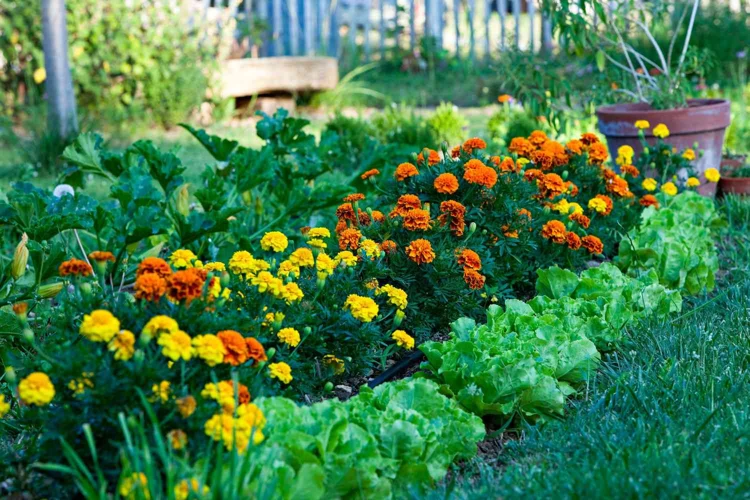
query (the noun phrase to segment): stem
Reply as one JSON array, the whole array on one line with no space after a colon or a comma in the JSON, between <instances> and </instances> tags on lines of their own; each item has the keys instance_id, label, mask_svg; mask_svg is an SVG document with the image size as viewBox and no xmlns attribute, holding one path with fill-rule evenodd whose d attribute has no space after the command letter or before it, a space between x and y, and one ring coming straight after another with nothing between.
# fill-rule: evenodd
<instances>
[{"instance_id":1,"label":"stem","mask_svg":"<svg viewBox=\"0 0 750 500\"><path fill-rule=\"evenodd\" d=\"M681 69L685 59L691 37L697 11L700 0L694 0L693 7L684 44L679 63L677 69L677 74L681 73Z\"/></svg>"},{"instance_id":2,"label":"stem","mask_svg":"<svg viewBox=\"0 0 750 500\"><path fill-rule=\"evenodd\" d=\"M91 265L85 250L83 246L77 231L77 229L73 229L73 232L75 236L77 242L85 260L89 266L91 268L93 277L96 278L96 273L92 265Z\"/></svg>"},{"instance_id":3,"label":"stem","mask_svg":"<svg viewBox=\"0 0 750 500\"><path fill-rule=\"evenodd\" d=\"M678 36L680 27L684 21L688 11L688 7L685 7L679 20L675 27L675 31L670 42L667 57L668 63L671 68L673 50L676 42L677 36Z\"/></svg>"},{"instance_id":4,"label":"stem","mask_svg":"<svg viewBox=\"0 0 750 500\"><path fill-rule=\"evenodd\" d=\"M643 30L646 35L656 51L657 55L658 55L663 67L659 69L661 69L665 75L669 76L669 68L665 58L663 52L654 38L647 26L642 22L637 19L633 19L633 22Z\"/></svg>"}]
</instances>

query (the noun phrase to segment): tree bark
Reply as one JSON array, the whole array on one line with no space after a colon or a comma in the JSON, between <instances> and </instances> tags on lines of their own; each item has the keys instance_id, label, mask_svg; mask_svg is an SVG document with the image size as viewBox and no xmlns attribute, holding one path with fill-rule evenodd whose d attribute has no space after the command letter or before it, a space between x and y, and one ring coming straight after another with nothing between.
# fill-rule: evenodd
<instances>
[{"instance_id":1,"label":"tree bark","mask_svg":"<svg viewBox=\"0 0 750 500\"><path fill-rule=\"evenodd\" d=\"M76 105L68 56L68 47L65 0L42 0L41 4L42 10L43 48L46 74L46 90L48 98L48 126L51 132L56 134L63 139L71 139L78 131Z\"/></svg>"}]
</instances>

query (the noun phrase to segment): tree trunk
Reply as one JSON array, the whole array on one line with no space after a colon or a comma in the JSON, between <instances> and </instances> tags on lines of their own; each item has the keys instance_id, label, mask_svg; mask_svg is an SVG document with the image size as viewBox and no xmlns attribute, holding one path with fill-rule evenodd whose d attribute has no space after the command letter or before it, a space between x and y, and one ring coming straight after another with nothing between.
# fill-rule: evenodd
<instances>
[{"instance_id":1,"label":"tree trunk","mask_svg":"<svg viewBox=\"0 0 750 500\"><path fill-rule=\"evenodd\" d=\"M71 73L68 58L68 46L66 20L65 0L41 0L42 13L43 45L46 76L46 89L48 97L48 128L62 139L69 139L77 133L78 129L75 98L73 90Z\"/></svg>"}]
</instances>

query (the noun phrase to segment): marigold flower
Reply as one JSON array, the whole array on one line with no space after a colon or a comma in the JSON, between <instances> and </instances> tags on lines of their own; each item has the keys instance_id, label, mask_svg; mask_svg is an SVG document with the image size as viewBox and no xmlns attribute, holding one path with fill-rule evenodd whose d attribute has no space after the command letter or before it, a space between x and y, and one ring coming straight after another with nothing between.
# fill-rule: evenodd
<instances>
[{"instance_id":1,"label":"marigold flower","mask_svg":"<svg viewBox=\"0 0 750 500\"><path fill-rule=\"evenodd\" d=\"M187 249L178 249L173 252L169 257L170 264L177 269L185 269L193 267L193 263L198 257L191 251Z\"/></svg>"},{"instance_id":2,"label":"marigold flower","mask_svg":"<svg viewBox=\"0 0 750 500\"><path fill-rule=\"evenodd\" d=\"M166 333L172 333L178 331L179 329L178 323L173 319L164 315L158 315L153 317L147 322L142 331L142 335L149 338Z\"/></svg>"},{"instance_id":3,"label":"marigold flower","mask_svg":"<svg viewBox=\"0 0 750 500\"><path fill-rule=\"evenodd\" d=\"M223 362L226 353L226 349L223 343L216 335L209 334L195 336L191 342L194 354L201 359L205 361L207 365L212 367ZM161 337L160 339L160 346L161 344ZM167 336L163 335L162 338Z\"/></svg>"},{"instance_id":4,"label":"marigold flower","mask_svg":"<svg viewBox=\"0 0 750 500\"><path fill-rule=\"evenodd\" d=\"M132 358L134 352L135 336L130 330L121 330L108 342L108 350L114 352L114 360L126 361Z\"/></svg>"},{"instance_id":5,"label":"marigold flower","mask_svg":"<svg viewBox=\"0 0 750 500\"><path fill-rule=\"evenodd\" d=\"M433 166L439 163L441 159L439 153L432 149L428 149L428 165ZM418 162L423 163L424 159L423 152L420 152L417 156Z\"/></svg>"},{"instance_id":6,"label":"marigold flower","mask_svg":"<svg viewBox=\"0 0 750 500\"><path fill-rule=\"evenodd\" d=\"M452 200L448 200L440 203L440 211L443 213L437 218L441 225L445 225L448 221L450 217L450 229L455 236L462 236L465 228L465 218L466 208L459 202Z\"/></svg>"},{"instance_id":7,"label":"marigold flower","mask_svg":"<svg viewBox=\"0 0 750 500\"><path fill-rule=\"evenodd\" d=\"M80 326L79 333L91 341L96 342L109 342L120 330L120 322L111 312L104 310L95 310L85 316Z\"/></svg>"},{"instance_id":8,"label":"marigold flower","mask_svg":"<svg viewBox=\"0 0 750 500\"><path fill-rule=\"evenodd\" d=\"M599 238L595 236L591 235L587 235L582 238L582 246L592 254L601 254L603 251L603 244Z\"/></svg>"},{"instance_id":9,"label":"marigold flower","mask_svg":"<svg viewBox=\"0 0 750 500\"><path fill-rule=\"evenodd\" d=\"M412 261L419 265L433 262L435 258L435 252L433 251L431 243L425 239L418 239L411 242L406 248L406 254Z\"/></svg>"},{"instance_id":10,"label":"marigold flower","mask_svg":"<svg viewBox=\"0 0 750 500\"><path fill-rule=\"evenodd\" d=\"M180 359L187 361L191 359L193 350L190 336L183 331L179 330L174 332L161 334L157 340L157 344L163 347L162 354L173 361L177 361Z\"/></svg>"},{"instance_id":11,"label":"marigold flower","mask_svg":"<svg viewBox=\"0 0 750 500\"><path fill-rule=\"evenodd\" d=\"M519 216L524 216L528 218L530 221L532 218L532 216L530 211L524 208L522 208L518 210L517 213Z\"/></svg>"},{"instance_id":12,"label":"marigold flower","mask_svg":"<svg viewBox=\"0 0 750 500\"><path fill-rule=\"evenodd\" d=\"M689 148L683 152L682 157L686 160L691 161L695 160L696 156L696 154L694 150Z\"/></svg>"},{"instance_id":13,"label":"marigold flower","mask_svg":"<svg viewBox=\"0 0 750 500\"><path fill-rule=\"evenodd\" d=\"M485 286L486 277L482 275L473 269L465 268L464 271L464 279L467 284L469 288L475 290L480 289Z\"/></svg>"},{"instance_id":14,"label":"marigold flower","mask_svg":"<svg viewBox=\"0 0 750 500\"><path fill-rule=\"evenodd\" d=\"M372 298L361 296L354 294L350 294L347 298L344 304L344 309L349 310L354 318L366 323L371 321L379 314L379 307L375 301Z\"/></svg>"},{"instance_id":15,"label":"marigold flower","mask_svg":"<svg viewBox=\"0 0 750 500\"><path fill-rule=\"evenodd\" d=\"M397 246L395 242L391 240L384 240L381 244L381 248L385 253L389 254L395 252L397 248Z\"/></svg>"},{"instance_id":16,"label":"marigold flower","mask_svg":"<svg viewBox=\"0 0 750 500\"><path fill-rule=\"evenodd\" d=\"M495 162L495 163L498 168L499 172L513 172L518 171L517 163L510 157L504 157L501 161L499 157L495 157L499 161Z\"/></svg>"},{"instance_id":17,"label":"marigold flower","mask_svg":"<svg viewBox=\"0 0 750 500\"><path fill-rule=\"evenodd\" d=\"M414 348L415 342L414 338L406 333L404 330L395 330L390 337L395 340L397 345L408 350L412 350Z\"/></svg>"},{"instance_id":18,"label":"marigold flower","mask_svg":"<svg viewBox=\"0 0 750 500\"><path fill-rule=\"evenodd\" d=\"M296 329L288 327L280 330L277 334L278 340L292 347L296 347L300 341L300 333Z\"/></svg>"},{"instance_id":19,"label":"marigold flower","mask_svg":"<svg viewBox=\"0 0 750 500\"><path fill-rule=\"evenodd\" d=\"M636 167L632 165L627 164L621 166L620 169L623 174L626 174L634 178L635 178L639 177L640 173L640 172Z\"/></svg>"},{"instance_id":20,"label":"marigold flower","mask_svg":"<svg viewBox=\"0 0 750 500\"><path fill-rule=\"evenodd\" d=\"M245 340L248 352L248 355L250 359L254 360L254 363L260 362L264 362L268 359L264 348L262 344L256 339L252 337L245 338Z\"/></svg>"},{"instance_id":21,"label":"marigold flower","mask_svg":"<svg viewBox=\"0 0 750 500\"><path fill-rule=\"evenodd\" d=\"M365 199L365 195L361 193L354 193L346 196L343 200L344 202L348 202L352 203L364 200Z\"/></svg>"},{"instance_id":22,"label":"marigold flower","mask_svg":"<svg viewBox=\"0 0 750 500\"><path fill-rule=\"evenodd\" d=\"M553 165L557 167L564 166L569 162L569 158L567 154L564 146L558 142L553 140L547 140L542 144L541 149L553 157Z\"/></svg>"},{"instance_id":23,"label":"marigold flower","mask_svg":"<svg viewBox=\"0 0 750 500\"><path fill-rule=\"evenodd\" d=\"M542 237L551 241L558 244L562 244L566 242L567 231L564 224L557 220L552 220L544 224L542 231Z\"/></svg>"},{"instance_id":24,"label":"marigold flower","mask_svg":"<svg viewBox=\"0 0 750 500\"><path fill-rule=\"evenodd\" d=\"M531 161L543 171L551 169L554 165L555 162L553 154L543 150L539 150L531 152L530 157Z\"/></svg>"},{"instance_id":25,"label":"marigold flower","mask_svg":"<svg viewBox=\"0 0 750 500\"><path fill-rule=\"evenodd\" d=\"M595 197L589 200L588 205L589 209L605 216L609 215L611 213L613 206L612 200L608 196L604 195L596 195Z\"/></svg>"},{"instance_id":26,"label":"marigold flower","mask_svg":"<svg viewBox=\"0 0 750 500\"><path fill-rule=\"evenodd\" d=\"M201 486L197 478L193 478L189 481L184 478L174 489L175 500L188 500L192 493L196 498L208 498L210 493L210 488L205 485Z\"/></svg>"},{"instance_id":27,"label":"marigold flower","mask_svg":"<svg viewBox=\"0 0 750 500\"><path fill-rule=\"evenodd\" d=\"M380 256L381 249L379 244L373 240L369 239L364 239L360 246L360 250L364 251L365 255L372 260ZM334 264L333 261L329 272L332 272L335 266L335 262Z\"/></svg>"},{"instance_id":28,"label":"marigold flower","mask_svg":"<svg viewBox=\"0 0 750 500\"><path fill-rule=\"evenodd\" d=\"M144 300L154 302L158 302L161 297L167 292L167 280L154 273L145 273L137 277L134 286L135 298L139 300Z\"/></svg>"},{"instance_id":29,"label":"marigold flower","mask_svg":"<svg viewBox=\"0 0 750 500\"><path fill-rule=\"evenodd\" d=\"M582 213L575 212L569 216L569 220L576 222L578 224L585 229L589 228L590 223L590 219Z\"/></svg>"},{"instance_id":30,"label":"marigold flower","mask_svg":"<svg viewBox=\"0 0 750 500\"><path fill-rule=\"evenodd\" d=\"M386 284L376 290L376 295L386 294L388 297L388 302L398 308L402 310L406 308L408 304L408 298L407 293L403 290L394 286L389 284Z\"/></svg>"},{"instance_id":31,"label":"marigold flower","mask_svg":"<svg viewBox=\"0 0 750 500\"><path fill-rule=\"evenodd\" d=\"M386 219L385 218L382 212L377 210L371 210L372 218L375 222L382 222Z\"/></svg>"},{"instance_id":32,"label":"marigold flower","mask_svg":"<svg viewBox=\"0 0 750 500\"><path fill-rule=\"evenodd\" d=\"M707 181L709 182L716 183L720 180L721 176L719 172L716 168L709 168L705 170L704 175Z\"/></svg>"},{"instance_id":33,"label":"marigold flower","mask_svg":"<svg viewBox=\"0 0 750 500\"><path fill-rule=\"evenodd\" d=\"M508 147L509 152L517 154L519 156L528 157L534 149L533 143L522 137L517 137L512 139Z\"/></svg>"},{"instance_id":34,"label":"marigold flower","mask_svg":"<svg viewBox=\"0 0 750 500\"><path fill-rule=\"evenodd\" d=\"M547 141L548 139L547 135L543 131L539 130L534 130L528 138L529 142L535 146L539 147Z\"/></svg>"},{"instance_id":35,"label":"marigold flower","mask_svg":"<svg viewBox=\"0 0 750 500\"><path fill-rule=\"evenodd\" d=\"M157 257L147 257L141 261L136 272L136 276L139 277L144 274L155 274L162 278L167 278L172 274L172 270L165 260Z\"/></svg>"},{"instance_id":36,"label":"marigold flower","mask_svg":"<svg viewBox=\"0 0 750 500\"><path fill-rule=\"evenodd\" d=\"M84 372L81 377L69 381L67 386L73 393L74 396L78 396L83 394L87 389L95 387L91 378L94 374L90 372Z\"/></svg>"},{"instance_id":37,"label":"marigold flower","mask_svg":"<svg viewBox=\"0 0 750 500\"><path fill-rule=\"evenodd\" d=\"M222 262L209 262L204 265L203 264L203 269L208 272L225 272L226 270L226 265Z\"/></svg>"},{"instance_id":38,"label":"marigold flower","mask_svg":"<svg viewBox=\"0 0 750 500\"><path fill-rule=\"evenodd\" d=\"M544 179L544 174L541 170L537 169L527 169L524 173L524 180L531 182L536 180L537 181ZM556 175L558 174L553 174Z\"/></svg>"},{"instance_id":39,"label":"marigold flower","mask_svg":"<svg viewBox=\"0 0 750 500\"><path fill-rule=\"evenodd\" d=\"M690 188L694 188L700 186L700 181L698 178L694 177L689 177L686 182L687 187Z\"/></svg>"},{"instance_id":40,"label":"marigold flower","mask_svg":"<svg viewBox=\"0 0 750 500\"><path fill-rule=\"evenodd\" d=\"M504 104L509 102L512 100L512 96L511 96L508 94L502 94L498 96L498 101L499 103Z\"/></svg>"},{"instance_id":41,"label":"marigold flower","mask_svg":"<svg viewBox=\"0 0 750 500\"><path fill-rule=\"evenodd\" d=\"M238 251L233 254L229 262L229 270L235 274L246 275L256 272L256 265L255 258L249 252L242 250L244 251Z\"/></svg>"},{"instance_id":42,"label":"marigold flower","mask_svg":"<svg viewBox=\"0 0 750 500\"><path fill-rule=\"evenodd\" d=\"M617 155L616 163L621 166L624 165L631 164L634 155L634 151L632 147L628 145L622 145L617 150L618 157Z\"/></svg>"},{"instance_id":43,"label":"marigold flower","mask_svg":"<svg viewBox=\"0 0 750 500\"><path fill-rule=\"evenodd\" d=\"M473 168L468 168L465 170L463 179L472 184L478 184L490 189L497 183L497 172L492 168L482 165L481 167Z\"/></svg>"},{"instance_id":44,"label":"marigold flower","mask_svg":"<svg viewBox=\"0 0 750 500\"><path fill-rule=\"evenodd\" d=\"M338 375L343 373L345 370L345 365L344 361L331 354L326 354L323 358L323 364L327 365L333 369L334 374Z\"/></svg>"},{"instance_id":45,"label":"marigold flower","mask_svg":"<svg viewBox=\"0 0 750 500\"><path fill-rule=\"evenodd\" d=\"M459 183L457 178L453 174L449 173L444 173L437 176L434 182L434 187L437 192L443 194L452 194L456 192L459 187Z\"/></svg>"},{"instance_id":46,"label":"marigold flower","mask_svg":"<svg viewBox=\"0 0 750 500\"><path fill-rule=\"evenodd\" d=\"M650 123L646 120L637 120L634 124L635 128L640 129L646 129L650 128Z\"/></svg>"},{"instance_id":47,"label":"marigold flower","mask_svg":"<svg viewBox=\"0 0 750 500\"><path fill-rule=\"evenodd\" d=\"M582 243L581 239L578 235L571 231L566 234L566 241L569 248L573 250L577 250L581 247Z\"/></svg>"},{"instance_id":48,"label":"marigold flower","mask_svg":"<svg viewBox=\"0 0 750 500\"><path fill-rule=\"evenodd\" d=\"M589 158L589 162L593 164L600 164L604 162L608 159L609 155L605 143L597 142L590 145L588 150Z\"/></svg>"},{"instance_id":49,"label":"marigold flower","mask_svg":"<svg viewBox=\"0 0 750 500\"><path fill-rule=\"evenodd\" d=\"M354 228L348 228L341 232L338 239L339 243L339 248L342 250L358 250L360 242L362 236L360 231Z\"/></svg>"},{"instance_id":50,"label":"marigold flower","mask_svg":"<svg viewBox=\"0 0 750 500\"><path fill-rule=\"evenodd\" d=\"M376 176L380 174L380 171L377 169L370 169L363 173L360 177L362 180L366 180L372 177Z\"/></svg>"},{"instance_id":51,"label":"marigold flower","mask_svg":"<svg viewBox=\"0 0 750 500\"><path fill-rule=\"evenodd\" d=\"M584 145L582 141L574 139L567 142L565 146L567 150L574 154L580 155L583 153Z\"/></svg>"},{"instance_id":52,"label":"marigold flower","mask_svg":"<svg viewBox=\"0 0 750 500\"><path fill-rule=\"evenodd\" d=\"M657 198L653 195L649 194L645 194L647 195L642 196L639 201L640 205L645 207L652 206L653 206L658 209L659 207L659 202Z\"/></svg>"},{"instance_id":53,"label":"marigold flower","mask_svg":"<svg viewBox=\"0 0 750 500\"><path fill-rule=\"evenodd\" d=\"M585 147L589 147L593 145L594 144L600 143L599 139L595 134L588 132L587 132L583 134L582 135L580 140Z\"/></svg>"},{"instance_id":54,"label":"marigold flower","mask_svg":"<svg viewBox=\"0 0 750 500\"><path fill-rule=\"evenodd\" d=\"M191 416L194 412L197 407L197 403L195 399L191 394L187 396L183 397L176 400L176 404L178 411L183 418L187 418Z\"/></svg>"},{"instance_id":55,"label":"marigold flower","mask_svg":"<svg viewBox=\"0 0 750 500\"><path fill-rule=\"evenodd\" d=\"M21 400L28 405L45 406L51 402L55 395L55 389L48 375L42 372L33 372L23 379L18 386L18 393Z\"/></svg>"},{"instance_id":56,"label":"marigold flower","mask_svg":"<svg viewBox=\"0 0 750 500\"><path fill-rule=\"evenodd\" d=\"M171 382L164 380L157 384L153 384L152 388L152 392L156 401L160 401L163 403L167 402L171 397Z\"/></svg>"},{"instance_id":57,"label":"marigold flower","mask_svg":"<svg viewBox=\"0 0 750 500\"><path fill-rule=\"evenodd\" d=\"M300 301L304 297L304 293L296 283L290 282L283 286L280 292L282 297L286 302L290 304L294 302Z\"/></svg>"},{"instance_id":58,"label":"marigold flower","mask_svg":"<svg viewBox=\"0 0 750 500\"><path fill-rule=\"evenodd\" d=\"M93 261L102 263L107 262L115 262L115 256L111 252L105 251L94 251L89 254L89 259Z\"/></svg>"},{"instance_id":59,"label":"marigold flower","mask_svg":"<svg viewBox=\"0 0 750 500\"><path fill-rule=\"evenodd\" d=\"M660 189L661 191L669 196L674 196L677 194L678 190L677 186L672 182L667 182L662 185Z\"/></svg>"},{"instance_id":60,"label":"marigold flower","mask_svg":"<svg viewBox=\"0 0 750 500\"><path fill-rule=\"evenodd\" d=\"M269 271L263 271L251 278L251 284L257 287L259 293L263 293L267 292L275 296L279 296L284 285L282 280L274 276Z\"/></svg>"},{"instance_id":61,"label":"marigold flower","mask_svg":"<svg viewBox=\"0 0 750 500\"><path fill-rule=\"evenodd\" d=\"M458 254L457 260L458 264L466 269L472 269L477 271L481 270L481 260L479 256L475 251L468 249L462 249Z\"/></svg>"},{"instance_id":62,"label":"marigold flower","mask_svg":"<svg viewBox=\"0 0 750 500\"><path fill-rule=\"evenodd\" d=\"M307 238L319 238L317 239L329 238L331 237L331 233L329 229L322 227L318 227L309 229L306 235Z\"/></svg>"},{"instance_id":63,"label":"marigold flower","mask_svg":"<svg viewBox=\"0 0 750 500\"><path fill-rule=\"evenodd\" d=\"M249 358L249 353L248 346L244 338L239 332L232 330L225 330L217 333L216 335L223 344L225 349L224 362L234 366L240 365L246 362Z\"/></svg>"},{"instance_id":64,"label":"marigold flower","mask_svg":"<svg viewBox=\"0 0 750 500\"><path fill-rule=\"evenodd\" d=\"M396 206L392 212L390 213L390 217L393 218L397 216L404 216L409 210L422 208L421 202L418 196L410 194L406 194L399 197L397 201Z\"/></svg>"},{"instance_id":65,"label":"marigold flower","mask_svg":"<svg viewBox=\"0 0 750 500\"><path fill-rule=\"evenodd\" d=\"M480 138L471 138L465 141L462 146L463 150L470 154L477 149L485 150L487 146L485 141Z\"/></svg>"},{"instance_id":66,"label":"marigold flower","mask_svg":"<svg viewBox=\"0 0 750 500\"><path fill-rule=\"evenodd\" d=\"M82 260L72 258L59 265L59 276L90 276L92 273L92 268L88 263Z\"/></svg>"},{"instance_id":67,"label":"marigold flower","mask_svg":"<svg viewBox=\"0 0 750 500\"><path fill-rule=\"evenodd\" d=\"M451 149L451 157L454 159L456 159L460 157L461 151L462 151L461 146L456 146Z\"/></svg>"},{"instance_id":68,"label":"marigold flower","mask_svg":"<svg viewBox=\"0 0 750 500\"><path fill-rule=\"evenodd\" d=\"M427 231L430 227L431 221L429 212L427 210L417 209L413 209L406 213L403 218L404 224L404 228L410 231Z\"/></svg>"},{"instance_id":69,"label":"marigold flower","mask_svg":"<svg viewBox=\"0 0 750 500\"><path fill-rule=\"evenodd\" d=\"M350 251L341 251L335 256L334 260L337 264L343 262L345 266L350 267L355 266L358 260L356 255Z\"/></svg>"},{"instance_id":70,"label":"marigold flower","mask_svg":"<svg viewBox=\"0 0 750 500\"><path fill-rule=\"evenodd\" d=\"M5 395L1 394L0 395L0 419L5 417L8 413L10 410L10 403L5 401Z\"/></svg>"},{"instance_id":71,"label":"marigold flower","mask_svg":"<svg viewBox=\"0 0 750 500\"><path fill-rule=\"evenodd\" d=\"M516 230L510 230L510 227L507 225L503 225L501 228L503 232L503 235L507 238L517 239L518 237L518 231Z\"/></svg>"},{"instance_id":72,"label":"marigold flower","mask_svg":"<svg viewBox=\"0 0 750 500\"><path fill-rule=\"evenodd\" d=\"M202 398L212 399L221 405L222 409L225 413L232 413L235 408L235 401L240 404L245 404L250 402L251 398L248 388L243 384L238 385L236 397L234 383L231 381L220 381L217 383L206 383L201 393Z\"/></svg>"},{"instance_id":73,"label":"marigold flower","mask_svg":"<svg viewBox=\"0 0 750 500\"><path fill-rule=\"evenodd\" d=\"M271 378L275 378L279 380L283 383L288 385L293 379L291 372L291 368L288 364L283 362L273 363L269 364L269 373Z\"/></svg>"},{"instance_id":74,"label":"marigold flower","mask_svg":"<svg viewBox=\"0 0 750 500\"><path fill-rule=\"evenodd\" d=\"M282 233L278 231L272 231L264 234L260 242L261 247L264 251L283 252L288 247L288 238Z\"/></svg>"},{"instance_id":75,"label":"marigold flower","mask_svg":"<svg viewBox=\"0 0 750 500\"><path fill-rule=\"evenodd\" d=\"M656 180L652 178L646 178L642 183L643 190L644 189L648 191L653 191L657 188L658 184Z\"/></svg>"},{"instance_id":76,"label":"marigold flower","mask_svg":"<svg viewBox=\"0 0 750 500\"><path fill-rule=\"evenodd\" d=\"M544 197L553 198L565 192L566 188L563 179L558 174L552 173L542 175L544 176L537 181L537 184L541 193Z\"/></svg>"},{"instance_id":77,"label":"marigold flower","mask_svg":"<svg viewBox=\"0 0 750 500\"><path fill-rule=\"evenodd\" d=\"M399 165L398 166L395 172L395 176L398 181L403 181L408 178L418 175L419 173L416 167L410 163L406 162Z\"/></svg>"},{"instance_id":78,"label":"marigold flower","mask_svg":"<svg viewBox=\"0 0 750 500\"><path fill-rule=\"evenodd\" d=\"M667 138L670 134L670 132L668 128L665 124L662 123L657 125L657 126L653 128L652 132L655 137L663 139Z\"/></svg>"},{"instance_id":79,"label":"marigold flower","mask_svg":"<svg viewBox=\"0 0 750 500\"><path fill-rule=\"evenodd\" d=\"M607 191L624 198L632 197L633 195L629 188L628 182L621 177L616 175L615 177L611 179L607 182L606 187Z\"/></svg>"},{"instance_id":80,"label":"marigold flower","mask_svg":"<svg viewBox=\"0 0 750 500\"><path fill-rule=\"evenodd\" d=\"M337 218L341 221L347 221L356 222L355 212L351 203L342 203L337 209L335 214Z\"/></svg>"},{"instance_id":81,"label":"marigold flower","mask_svg":"<svg viewBox=\"0 0 750 500\"><path fill-rule=\"evenodd\" d=\"M132 500L143 497L146 500L150 500L151 496L148 487L148 483L146 475L141 472L136 472L125 478L121 482L118 490L121 496L128 500ZM140 495L136 494L140 490Z\"/></svg>"},{"instance_id":82,"label":"marigold flower","mask_svg":"<svg viewBox=\"0 0 750 500\"><path fill-rule=\"evenodd\" d=\"M172 300L176 302L185 301L186 305L195 299L201 296L205 278L200 270L193 268L188 268L174 273L169 279L167 286L167 296Z\"/></svg>"},{"instance_id":83,"label":"marigold flower","mask_svg":"<svg viewBox=\"0 0 750 500\"><path fill-rule=\"evenodd\" d=\"M312 252L310 249L303 247L297 249L290 254L289 260L294 266L301 267L311 267L315 265L315 260Z\"/></svg>"}]
</instances>

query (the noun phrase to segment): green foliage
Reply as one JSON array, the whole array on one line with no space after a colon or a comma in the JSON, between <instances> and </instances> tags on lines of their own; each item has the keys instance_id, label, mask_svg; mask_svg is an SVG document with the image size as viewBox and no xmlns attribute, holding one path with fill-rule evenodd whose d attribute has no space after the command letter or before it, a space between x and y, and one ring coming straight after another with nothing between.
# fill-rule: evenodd
<instances>
[{"instance_id":1,"label":"green foliage","mask_svg":"<svg viewBox=\"0 0 750 500\"><path fill-rule=\"evenodd\" d=\"M693 192L685 192L669 199L662 198L664 205L657 210L650 206L643 212L640 226L630 231L620 246L619 253L615 261L621 269L630 273L637 273L645 269L654 269L658 275L660 283L667 287L678 290L684 290L688 293L694 295L706 290L712 290L715 282L715 274L718 269L718 260L711 233L722 223L711 199L703 197Z\"/></svg>"},{"instance_id":2,"label":"green foliage","mask_svg":"<svg viewBox=\"0 0 750 500\"><path fill-rule=\"evenodd\" d=\"M438 147L439 139L431 127L420 117L415 114L413 110L405 106L390 105L381 113L376 115L371 119L380 140L386 143L397 143L413 145L420 145L417 147L428 147L434 149Z\"/></svg>"},{"instance_id":3,"label":"green foliage","mask_svg":"<svg viewBox=\"0 0 750 500\"><path fill-rule=\"evenodd\" d=\"M466 135L465 129L467 128L468 123L459 112L458 108L450 103L442 102L430 116L427 120L427 124L433 131L438 141L450 144L455 144L461 141Z\"/></svg>"}]
</instances>

